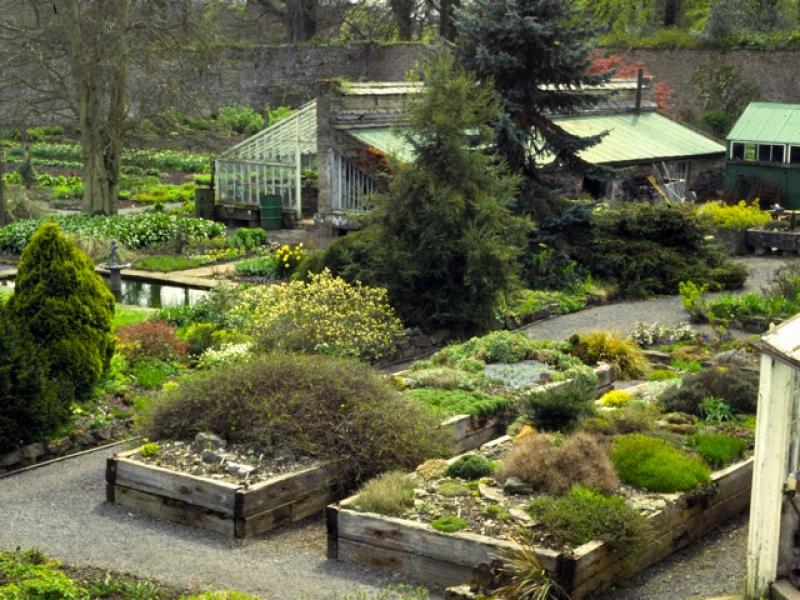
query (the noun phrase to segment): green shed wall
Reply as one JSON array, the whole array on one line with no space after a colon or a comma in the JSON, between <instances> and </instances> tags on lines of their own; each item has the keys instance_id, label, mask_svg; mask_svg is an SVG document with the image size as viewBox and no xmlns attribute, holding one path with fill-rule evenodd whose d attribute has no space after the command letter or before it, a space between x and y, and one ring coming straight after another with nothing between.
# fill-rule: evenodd
<instances>
[{"instance_id":1,"label":"green shed wall","mask_svg":"<svg viewBox=\"0 0 800 600\"><path fill-rule=\"evenodd\" d=\"M768 166L756 163L743 163L737 162L727 162L725 172L725 192L733 193L737 176L742 175L749 177L757 177L763 182L781 189L782 193L781 205L790 209L800 209L800 169L786 165L780 166Z\"/></svg>"}]
</instances>

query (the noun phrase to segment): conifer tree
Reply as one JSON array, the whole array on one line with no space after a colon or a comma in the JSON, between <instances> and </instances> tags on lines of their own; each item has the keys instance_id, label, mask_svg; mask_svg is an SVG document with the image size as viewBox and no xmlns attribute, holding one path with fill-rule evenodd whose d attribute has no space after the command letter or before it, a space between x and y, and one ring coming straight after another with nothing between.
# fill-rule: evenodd
<instances>
[{"instance_id":1,"label":"conifer tree","mask_svg":"<svg viewBox=\"0 0 800 600\"><path fill-rule=\"evenodd\" d=\"M37 231L24 249L18 268L15 291L8 304L9 314L30 335L48 363L51 378L59 381L59 394L69 406L73 390L76 399L86 399L93 386L108 367L114 348L114 338L111 326L114 310L114 298L100 276L95 273L92 262L73 242L61 234L57 223L44 223Z\"/></svg>"},{"instance_id":2,"label":"conifer tree","mask_svg":"<svg viewBox=\"0 0 800 600\"><path fill-rule=\"evenodd\" d=\"M597 173L599 171L578 157L577 153L597 143L602 136L579 137L569 133L548 118L548 114L573 112L594 106L601 97L585 93L584 87L602 83L606 78L602 75L586 75L596 30L587 18L583 20L571 0L476 0L467 7L457 9L455 21L458 34L452 49L463 68L475 73L480 81L491 81L501 99L504 113L497 122L495 143L513 171L534 180L538 163L547 156L577 173Z\"/></svg>"}]
</instances>

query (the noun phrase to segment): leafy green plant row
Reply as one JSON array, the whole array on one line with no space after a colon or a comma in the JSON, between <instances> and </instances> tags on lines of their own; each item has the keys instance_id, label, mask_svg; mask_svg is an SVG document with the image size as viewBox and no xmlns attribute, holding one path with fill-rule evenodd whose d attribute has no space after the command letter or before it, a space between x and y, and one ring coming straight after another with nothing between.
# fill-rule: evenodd
<instances>
[{"instance_id":1,"label":"leafy green plant row","mask_svg":"<svg viewBox=\"0 0 800 600\"><path fill-rule=\"evenodd\" d=\"M180 151L125 148L122 157L123 163L140 167L187 172L206 172L210 170L212 156L207 154L193 154ZM30 146L30 153L33 158L69 161L82 165L83 159L81 144L69 144L35 143ZM10 157L23 155L23 150L21 146L12 146L7 153Z\"/></svg>"},{"instance_id":2,"label":"leafy green plant row","mask_svg":"<svg viewBox=\"0 0 800 600\"><path fill-rule=\"evenodd\" d=\"M77 215L61 215L46 219L33 219L18 221L0 229L0 250L6 252L20 254L28 241L41 223L45 221L55 221L65 233L78 234L108 240L115 240L129 248L135 249L144 248L157 244L173 242L180 234L188 239L197 238L213 238L225 235L225 230L223 224L192 217L180 217L157 212L132 215L99 216Z\"/></svg>"}]
</instances>

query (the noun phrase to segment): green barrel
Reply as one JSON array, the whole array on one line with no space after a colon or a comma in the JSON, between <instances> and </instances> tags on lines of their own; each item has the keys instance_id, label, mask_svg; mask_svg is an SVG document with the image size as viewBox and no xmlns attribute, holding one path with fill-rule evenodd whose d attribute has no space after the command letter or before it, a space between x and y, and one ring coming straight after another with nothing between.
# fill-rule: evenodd
<instances>
[{"instance_id":1,"label":"green barrel","mask_svg":"<svg viewBox=\"0 0 800 600\"><path fill-rule=\"evenodd\" d=\"M280 195L270 194L262 194L260 198L260 215L261 227L266 230L274 230L281 229L282 225L282 201Z\"/></svg>"}]
</instances>

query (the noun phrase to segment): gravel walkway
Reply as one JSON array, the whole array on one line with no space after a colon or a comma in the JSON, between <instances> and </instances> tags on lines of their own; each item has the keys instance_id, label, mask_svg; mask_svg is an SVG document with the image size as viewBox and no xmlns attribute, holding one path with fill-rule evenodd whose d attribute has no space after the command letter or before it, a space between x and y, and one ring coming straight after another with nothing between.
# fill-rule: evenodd
<instances>
[{"instance_id":1,"label":"gravel walkway","mask_svg":"<svg viewBox=\"0 0 800 600\"><path fill-rule=\"evenodd\" d=\"M135 515L105 502L105 460L114 450L108 449L36 469L0 480L0 548L36 547L75 567L96 567L153 579L179 587L206 589L239 589L266 599L341 599L346 593L355 597L360 590L375 591L394 582L388 574L325 560L325 523L319 519L284 528L265 538L244 542L236 542L192 528Z\"/></svg>"},{"instance_id":2,"label":"gravel walkway","mask_svg":"<svg viewBox=\"0 0 800 600\"><path fill-rule=\"evenodd\" d=\"M597 330L615 331L627 335L638 322L657 323L664 325L676 325L689 319L682 306L678 296L666 296L647 300L616 303L590 308L585 310L551 319L535 322L523 329L530 337L541 339L564 339L575 333L584 333ZM749 275L742 292L749 291L759 291L770 282L776 270L788 262L782 258L760 257L746 257L735 259L748 267Z\"/></svg>"}]
</instances>

